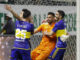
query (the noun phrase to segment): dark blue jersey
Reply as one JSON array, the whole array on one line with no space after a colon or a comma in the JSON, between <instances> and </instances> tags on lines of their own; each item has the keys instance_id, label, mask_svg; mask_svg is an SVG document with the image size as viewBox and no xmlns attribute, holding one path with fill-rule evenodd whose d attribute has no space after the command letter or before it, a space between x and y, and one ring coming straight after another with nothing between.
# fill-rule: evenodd
<instances>
[{"instance_id":1,"label":"dark blue jersey","mask_svg":"<svg viewBox=\"0 0 80 60\"><path fill-rule=\"evenodd\" d=\"M16 28L15 35L14 48L21 49L30 49L29 38L30 40L31 35L34 30L34 25L28 22L22 21L18 21L17 19L16 24Z\"/></svg>"},{"instance_id":2,"label":"dark blue jersey","mask_svg":"<svg viewBox=\"0 0 80 60\"><path fill-rule=\"evenodd\" d=\"M55 47L61 48L65 48L66 46L66 42L62 42L60 38L62 35L66 35L67 31L66 33L66 27L64 21L65 20L60 20L60 21L56 23L54 28L51 30L56 33L57 39L57 46Z\"/></svg>"}]
</instances>

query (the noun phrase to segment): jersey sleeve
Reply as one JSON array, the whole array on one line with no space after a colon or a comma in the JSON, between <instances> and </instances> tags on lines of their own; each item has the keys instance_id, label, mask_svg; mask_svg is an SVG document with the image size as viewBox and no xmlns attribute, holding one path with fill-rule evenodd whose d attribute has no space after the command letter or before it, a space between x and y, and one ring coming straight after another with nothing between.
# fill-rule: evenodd
<instances>
[{"instance_id":1,"label":"jersey sleeve","mask_svg":"<svg viewBox=\"0 0 80 60\"><path fill-rule=\"evenodd\" d=\"M42 31L43 25L42 23L38 28L35 29L38 31Z\"/></svg>"},{"instance_id":2,"label":"jersey sleeve","mask_svg":"<svg viewBox=\"0 0 80 60\"><path fill-rule=\"evenodd\" d=\"M57 22L52 30L54 32L56 32L58 30L59 24Z\"/></svg>"}]
</instances>

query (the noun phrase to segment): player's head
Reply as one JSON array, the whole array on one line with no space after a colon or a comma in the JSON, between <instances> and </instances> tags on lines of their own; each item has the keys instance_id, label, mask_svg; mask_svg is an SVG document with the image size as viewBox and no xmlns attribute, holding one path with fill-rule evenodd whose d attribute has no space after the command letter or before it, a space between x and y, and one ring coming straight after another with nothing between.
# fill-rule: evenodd
<instances>
[{"instance_id":1,"label":"player's head","mask_svg":"<svg viewBox=\"0 0 80 60\"><path fill-rule=\"evenodd\" d=\"M31 19L31 12L27 9L22 9L22 11L20 15L20 17L21 17L25 19Z\"/></svg>"},{"instance_id":2,"label":"player's head","mask_svg":"<svg viewBox=\"0 0 80 60\"><path fill-rule=\"evenodd\" d=\"M65 14L65 12L61 10L59 10L55 13L57 14L55 15L57 20L62 19L64 18Z\"/></svg>"},{"instance_id":3,"label":"player's head","mask_svg":"<svg viewBox=\"0 0 80 60\"><path fill-rule=\"evenodd\" d=\"M48 20L48 23L52 23L55 17L55 14L52 12L48 12L47 20L48 18L47 22Z\"/></svg>"},{"instance_id":4,"label":"player's head","mask_svg":"<svg viewBox=\"0 0 80 60\"><path fill-rule=\"evenodd\" d=\"M10 14L6 14L5 16L5 20L8 20L6 21L11 20L12 20L12 15Z\"/></svg>"}]
</instances>

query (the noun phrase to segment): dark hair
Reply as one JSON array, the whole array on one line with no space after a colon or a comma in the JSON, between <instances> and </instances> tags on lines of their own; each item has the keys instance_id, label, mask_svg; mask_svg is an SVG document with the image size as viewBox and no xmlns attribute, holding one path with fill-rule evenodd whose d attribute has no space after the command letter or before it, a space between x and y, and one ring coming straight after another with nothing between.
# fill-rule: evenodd
<instances>
[{"instance_id":1,"label":"dark hair","mask_svg":"<svg viewBox=\"0 0 80 60\"><path fill-rule=\"evenodd\" d=\"M63 19L65 15L65 12L61 10L58 10L59 13L62 17Z\"/></svg>"},{"instance_id":2,"label":"dark hair","mask_svg":"<svg viewBox=\"0 0 80 60\"><path fill-rule=\"evenodd\" d=\"M48 12L48 15L56 16L55 15L53 12Z\"/></svg>"},{"instance_id":3,"label":"dark hair","mask_svg":"<svg viewBox=\"0 0 80 60\"><path fill-rule=\"evenodd\" d=\"M26 9L21 10L25 13L23 13L23 18L27 18L27 17L31 16L31 12L27 9Z\"/></svg>"}]
</instances>

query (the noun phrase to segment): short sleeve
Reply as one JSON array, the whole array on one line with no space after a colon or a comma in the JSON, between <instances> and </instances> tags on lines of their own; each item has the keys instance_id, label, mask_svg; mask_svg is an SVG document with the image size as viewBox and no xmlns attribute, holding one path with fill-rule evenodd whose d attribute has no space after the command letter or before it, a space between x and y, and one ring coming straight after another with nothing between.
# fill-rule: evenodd
<instances>
[{"instance_id":1,"label":"short sleeve","mask_svg":"<svg viewBox=\"0 0 80 60\"><path fill-rule=\"evenodd\" d=\"M57 31L59 26L58 27L58 23L57 22L52 30L54 32L56 32Z\"/></svg>"}]
</instances>

